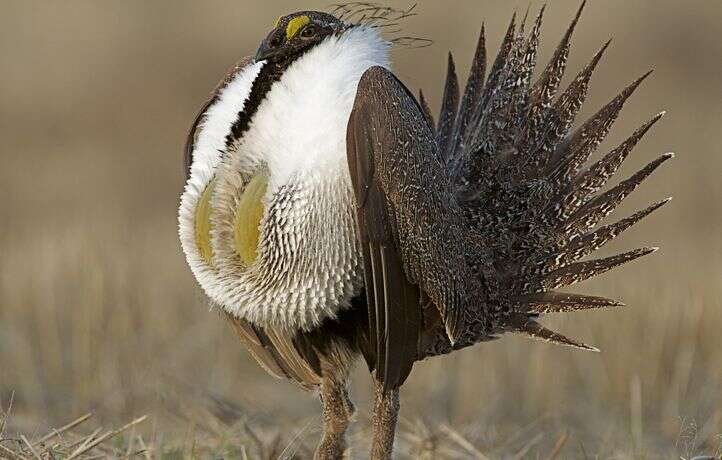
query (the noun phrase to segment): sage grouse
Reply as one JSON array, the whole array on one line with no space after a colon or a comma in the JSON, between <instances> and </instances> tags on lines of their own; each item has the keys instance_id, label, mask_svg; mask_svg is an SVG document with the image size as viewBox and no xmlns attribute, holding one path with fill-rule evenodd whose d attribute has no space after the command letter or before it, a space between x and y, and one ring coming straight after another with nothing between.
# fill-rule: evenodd
<instances>
[{"instance_id":1,"label":"sage grouse","mask_svg":"<svg viewBox=\"0 0 722 460\"><path fill-rule=\"evenodd\" d=\"M355 13L343 7L333 14L305 11L280 17L253 57L241 60L220 84L193 123L185 153L187 181L179 209L180 238L189 266L210 300L222 310L249 351L266 371L320 394L325 429L315 458L340 458L346 449L345 434L354 410L347 393L347 375L359 355L363 357L376 382L371 458L390 459L399 407L398 393L416 361L447 353L510 333L588 350L596 349L547 329L539 321L543 314L622 305L614 300L557 291L655 251L650 247L590 261L584 258L668 201L664 200L613 224L598 226L645 178L673 155L665 154L617 185L600 192L636 144L662 114L653 117L616 148L587 167L587 161L608 132L625 102L648 74L639 77L580 127L570 129L587 93L590 78L608 44L600 49L567 88L557 96L581 7L541 75L533 82L543 9L527 32L513 18L494 62L488 70L483 27L463 95L450 57L439 119L435 121L422 95L417 99L390 71L389 54L392 43L380 36L390 9L357 4Z\"/></svg>"}]
</instances>

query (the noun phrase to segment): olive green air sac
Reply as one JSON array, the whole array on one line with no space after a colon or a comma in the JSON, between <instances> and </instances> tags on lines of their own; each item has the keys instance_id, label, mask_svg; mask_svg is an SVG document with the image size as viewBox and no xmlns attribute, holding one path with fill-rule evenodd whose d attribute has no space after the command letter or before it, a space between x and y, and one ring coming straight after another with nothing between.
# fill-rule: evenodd
<instances>
[{"instance_id":1,"label":"olive green air sac","mask_svg":"<svg viewBox=\"0 0 722 460\"><path fill-rule=\"evenodd\" d=\"M264 211L263 198L266 192L268 182L268 178L263 174L258 174L252 178L246 187L239 201L234 222L234 242L236 251L245 265L248 266L254 262L257 256L257 251L260 232L260 225Z\"/></svg>"},{"instance_id":2,"label":"olive green air sac","mask_svg":"<svg viewBox=\"0 0 722 460\"><path fill-rule=\"evenodd\" d=\"M210 241L210 234L212 227L210 217L212 212L211 201L215 182L213 179L203 192L196 208L195 217L195 237L197 246L201 256L206 263L212 266L213 253Z\"/></svg>"}]
</instances>

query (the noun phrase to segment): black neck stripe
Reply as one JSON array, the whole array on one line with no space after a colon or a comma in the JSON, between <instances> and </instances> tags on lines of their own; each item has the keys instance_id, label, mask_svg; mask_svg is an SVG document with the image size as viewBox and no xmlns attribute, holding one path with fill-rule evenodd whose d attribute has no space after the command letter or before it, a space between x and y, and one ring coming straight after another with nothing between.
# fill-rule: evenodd
<instances>
[{"instance_id":1,"label":"black neck stripe","mask_svg":"<svg viewBox=\"0 0 722 460\"><path fill-rule=\"evenodd\" d=\"M261 104L274 84L278 81L289 66L304 53L299 53L279 62L266 62L252 84L251 90L242 110L238 114L237 118L231 127L230 133L226 136L225 143L226 149L242 137L249 127L251 120Z\"/></svg>"}]
</instances>

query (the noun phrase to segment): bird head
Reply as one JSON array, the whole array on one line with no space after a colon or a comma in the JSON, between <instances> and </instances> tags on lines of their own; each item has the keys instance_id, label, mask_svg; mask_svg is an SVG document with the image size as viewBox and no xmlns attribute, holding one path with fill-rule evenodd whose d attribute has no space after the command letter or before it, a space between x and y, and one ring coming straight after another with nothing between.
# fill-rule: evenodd
<instances>
[{"instance_id":1,"label":"bird head","mask_svg":"<svg viewBox=\"0 0 722 460\"><path fill-rule=\"evenodd\" d=\"M330 14L312 11L303 11L280 17L276 22L273 29L261 43L255 56L257 62L263 60L275 63L279 63L293 59L309 49L322 42L327 37L340 34L347 29L348 25Z\"/></svg>"}]
</instances>

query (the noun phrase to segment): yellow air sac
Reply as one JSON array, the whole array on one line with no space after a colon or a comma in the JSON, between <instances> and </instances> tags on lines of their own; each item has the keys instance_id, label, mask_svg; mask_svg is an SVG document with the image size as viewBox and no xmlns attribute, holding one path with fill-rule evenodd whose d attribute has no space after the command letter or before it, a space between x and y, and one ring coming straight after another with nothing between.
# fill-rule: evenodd
<instances>
[{"instance_id":1,"label":"yellow air sac","mask_svg":"<svg viewBox=\"0 0 722 460\"><path fill-rule=\"evenodd\" d=\"M263 198L266 192L268 180L264 174L258 174L252 178L246 187L239 201L234 223L234 241L236 252L246 266L250 265L256 260L258 249L258 243L260 232L260 224L264 213Z\"/></svg>"},{"instance_id":2,"label":"yellow air sac","mask_svg":"<svg viewBox=\"0 0 722 460\"><path fill-rule=\"evenodd\" d=\"M212 226L210 220L212 210L211 201L215 180L212 180L207 186L200 198L195 211L195 236L196 242L200 255L207 264L212 265L212 260L213 254L210 239L210 233Z\"/></svg>"}]
</instances>

